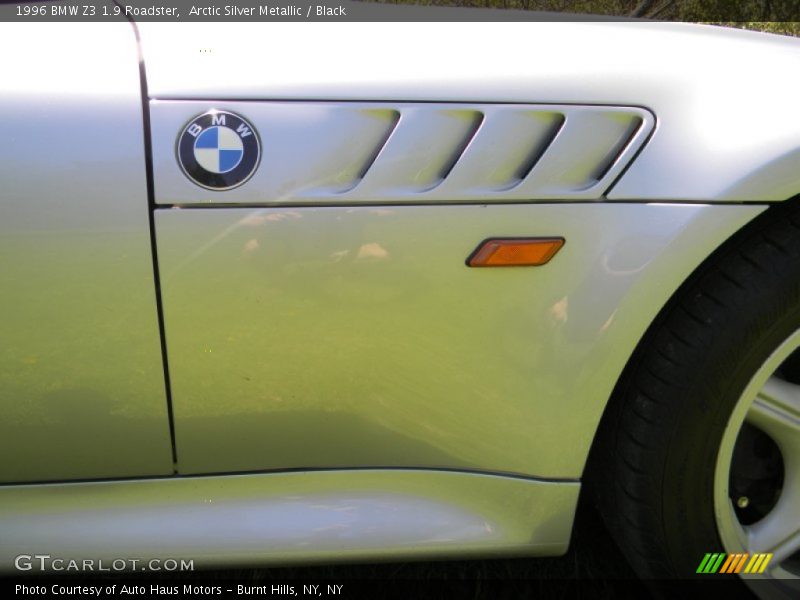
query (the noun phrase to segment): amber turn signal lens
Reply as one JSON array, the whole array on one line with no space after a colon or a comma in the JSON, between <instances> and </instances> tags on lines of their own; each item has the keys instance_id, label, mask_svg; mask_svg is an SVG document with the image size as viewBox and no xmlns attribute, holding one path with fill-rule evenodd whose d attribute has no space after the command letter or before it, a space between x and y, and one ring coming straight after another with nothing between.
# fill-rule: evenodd
<instances>
[{"instance_id":1,"label":"amber turn signal lens","mask_svg":"<svg viewBox=\"0 0 800 600\"><path fill-rule=\"evenodd\" d=\"M495 238L483 241L467 260L467 266L472 267L525 266L538 266L546 264L566 242L563 238Z\"/></svg>"}]
</instances>

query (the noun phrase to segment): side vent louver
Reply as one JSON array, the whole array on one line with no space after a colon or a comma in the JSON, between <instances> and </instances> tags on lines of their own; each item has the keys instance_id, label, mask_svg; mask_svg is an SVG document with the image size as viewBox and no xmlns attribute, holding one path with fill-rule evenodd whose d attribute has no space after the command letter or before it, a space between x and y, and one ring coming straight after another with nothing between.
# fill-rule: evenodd
<instances>
[{"instance_id":1,"label":"side vent louver","mask_svg":"<svg viewBox=\"0 0 800 600\"><path fill-rule=\"evenodd\" d=\"M390 188L394 194L417 194L433 190L445 180L462 157L484 119L484 115L479 111L455 109L433 111L426 107L413 107L403 111L398 126L376 159L357 191L358 195L381 194Z\"/></svg>"},{"instance_id":2,"label":"side vent louver","mask_svg":"<svg viewBox=\"0 0 800 600\"><path fill-rule=\"evenodd\" d=\"M373 145L366 141L364 145L368 150L370 146L373 146L372 151L368 153L361 167L349 186L345 189L341 190L340 193L349 191L361 181L374 163L381 151L384 147L399 123L400 117L400 113L396 110L376 110L372 111L364 111L364 114L375 118L384 128L383 134L379 136L379 141ZM376 134L378 133L379 127L376 127Z\"/></svg>"},{"instance_id":3,"label":"side vent louver","mask_svg":"<svg viewBox=\"0 0 800 600\"><path fill-rule=\"evenodd\" d=\"M458 144L451 157L442 170L439 179L440 182L446 179L459 160L461 159L469 145L479 130L484 120L483 113L472 111L452 111L451 115L456 118L461 119L464 123L464 130L461 143Z\"/></svg>"},{"instance_id":4,"label":"side vent louver","mask_svg":"<svg viewBox=\"0 0 800 600\"><path fill-rule=\"evenodd\" d=\"M175 204L214 203L271 204L314 202L347 203L376 202L550 200L600 198L645 142L656 122L650 111L635 107L560 105L400 103L268 102L197 102L155 101L151 103L157 202ZM198 189L182 176L171 151L175 134L189 118L212 107L245 115L259 131L264 149L260 168L246 185L226 192L210 192Z\"/></svg>"},{"instance_id":5,"label":"side vent louver","mask_svg":"<svg viewBox=\"0 0 800 600\"><path fill-rule=\"evenodd\" d=\"M547 122L547 129L539 136L530 138L538 140L532 146L528 157L524 160L516 171L512 185L518 184L528 176L536 164L555 139L563 127L565 122L565 118L563 114L553 113L545 113L541 114L531 113L530 117L535 120Z\"/></svg>"},{"instance_id":6,"label":"side vent louver","mask_svg":"<svg viewBox=\"0 0 800 600\"><path fill-rule=\"evenodd\" d=\"M592 178L595 182L602 180L615 163L621 157L625 150L633 141L638 132L640 131L644 123L642 118L638 116L630 117L625 115L618 118L625 128L621 134L618 141L603 160L599 164Z\"/></svg>"}]
</instances>

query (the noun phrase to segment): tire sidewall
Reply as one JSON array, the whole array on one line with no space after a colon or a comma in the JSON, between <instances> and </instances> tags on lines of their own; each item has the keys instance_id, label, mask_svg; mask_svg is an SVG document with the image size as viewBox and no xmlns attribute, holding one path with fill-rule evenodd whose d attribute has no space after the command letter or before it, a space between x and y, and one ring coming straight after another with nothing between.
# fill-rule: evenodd
<instances>
[{"instance_id":1,"label":"tire sidewall","mask_svg":"<svg viewBox=\"0 0 800 600\"><path fill-rule=\"evenodd\" d=\"M783 289L756 288L756 298L747 293L740 304L720 313L720 320L724 321L724 312L728 313L728 324L720 323L721 328L712 346L695 357L694 376L689 378L682 401L676 408L671 440L666 451L663 485L663 515L664 537L675 574L679 577L692 577L706 552L725 552L717 527L714 506L714 485L717 462L724 433L746 387L774 351L800 327L800 307L797 302L796 286L800 273L790 275Z\"/></svg>"}]
</instances>

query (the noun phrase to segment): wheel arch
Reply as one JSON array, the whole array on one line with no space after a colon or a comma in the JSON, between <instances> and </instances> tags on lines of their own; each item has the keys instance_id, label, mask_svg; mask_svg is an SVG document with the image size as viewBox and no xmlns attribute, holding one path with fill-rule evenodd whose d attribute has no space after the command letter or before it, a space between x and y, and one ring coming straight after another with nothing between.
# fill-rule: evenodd
<instances>
[{"instance_id":1,"label":"wheel arch","mask_svg":"<svg viewBox=\"0 0 800 600\"><path fill-rule=\"evenodd\" d=\"M709 254L672 293L651 322L637 343L620 374L599 420L581 477L583 483L580 502L581 510L589 502L598 501L600 494L594 493L604 484L596 475L603 470L603 465L612 458L609 446L611 442L609 434L621 414L623 390L641 361L642 356L675 307L697 283L717 265L733 253L752 236L766 225L785 217L800 205L800 194L796 194L783 201L770 204L766 210L744 225ZM600 502L598 507L601 511L611 509Z\"/></svg>"}]
</instances>

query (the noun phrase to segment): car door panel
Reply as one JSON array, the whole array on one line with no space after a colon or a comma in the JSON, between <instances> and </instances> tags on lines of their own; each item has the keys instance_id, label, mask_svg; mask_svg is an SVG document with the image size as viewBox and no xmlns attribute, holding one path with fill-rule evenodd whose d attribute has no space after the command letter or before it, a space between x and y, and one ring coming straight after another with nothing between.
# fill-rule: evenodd
<instances>
[{"instance_id":1,"label":"car door panel","mask_svg":"<svg viewBox=\"0 0 800 600\"><path fill-rule=\"evenodd\" d=\"M147 200L141 94L136 40L129 24L9 23L0 26L0 50L4 56L25 57L0 63L4 92L0 97L0 127L0 290L0 482L86 479L170 474L174 471L156 303ZM41 44L43 36L53 43Z\"/></svg>"}]
</instances>

